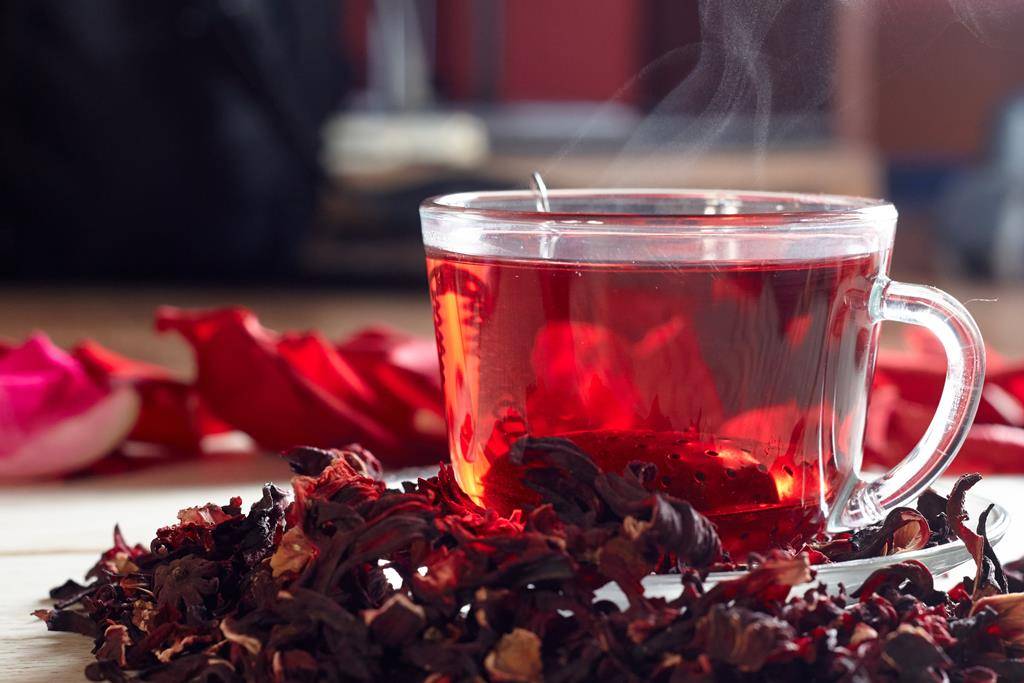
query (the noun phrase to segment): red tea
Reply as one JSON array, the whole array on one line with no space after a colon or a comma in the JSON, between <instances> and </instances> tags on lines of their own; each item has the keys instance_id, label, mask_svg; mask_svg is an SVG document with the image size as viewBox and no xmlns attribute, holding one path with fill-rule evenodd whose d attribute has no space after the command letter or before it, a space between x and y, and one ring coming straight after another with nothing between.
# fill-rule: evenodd
<instances>
[{"instance_id":1,"label":"red tea","mask_svg":"<svg viewBox=\"0 0 1024 683\"><path fill-rule=\"evenodd\" d=\"M451 455L460 484L479 503L507 513L532 497L506 463L510 446L523 435L566 437L588 452L602 469L619 471L632 460L649 460L659 465L659 487L692 503L718 525L725 547L734 553L797 544L820 532L846 463L860 452L873 334L865 300L880 266L878 254L808 262L683 264L601 263L575 264L536 260L490 260L429 250L427 262L444 386Z\"/></svg>"}]
</instances>

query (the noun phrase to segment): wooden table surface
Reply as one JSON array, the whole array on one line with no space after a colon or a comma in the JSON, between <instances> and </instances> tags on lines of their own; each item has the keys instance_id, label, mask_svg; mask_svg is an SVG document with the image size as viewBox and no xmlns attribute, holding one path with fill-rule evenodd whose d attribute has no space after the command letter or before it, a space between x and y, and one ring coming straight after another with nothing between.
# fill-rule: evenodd
<instances>
[{"instance_id":1,"label":"wooden table surface","mask_svg":"<svg viewBox=\"0 0 1024 683\"><path fill-rule=\"evenodd\" d=\"M222 456L194 463L97 479L0 487L0 666L4 680L42 682L82 680L82 669L91 660L89 640L74 634L50 634L29 612L45 606L47 590L69 578L81 579L101 551L109 546L113 524L119 522L128 540L148 542L156 528L173 522L177 509L209 501L223 504L231 495L242 495L248 505L265 481L288 482L287 467L270 456ZM424 296L400 294L356 294L321 291L286 292L269 290L175 290L136 288L8 290L0 293L0 338L20 339L35 329L46 330L59 344L68 345L89 336L122 353L168 365L184 373L190 372L190 353L175 336L160 337L151 332L152 310L158 305L207 306L243 304L254 308L266 325L279 329L316 328L336 337L372 322L382 322L417 333L431 333L430 313ZM969 303L991 343L1007 353L1024 355L1024 335L1019 333L1022 291L946 283L949 289ZM1024 519L1024 477L992 477L979 484L977 492L1003 504L1016 519ZM1024 538L1011 535L997 549L1005 560L1024 555Z\"/></svg>"}]
</instances>

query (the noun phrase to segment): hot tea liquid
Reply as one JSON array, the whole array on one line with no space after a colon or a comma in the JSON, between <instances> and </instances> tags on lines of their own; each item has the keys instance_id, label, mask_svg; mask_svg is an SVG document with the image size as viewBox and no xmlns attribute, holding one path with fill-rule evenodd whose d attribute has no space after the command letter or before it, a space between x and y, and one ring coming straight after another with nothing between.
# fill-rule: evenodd
<instances>
[{"instance_id":1,"label":"hot tea liquid","mask_svg":"<svg viewBox=\"0 0 1024 683\"><path fill-rule=\"evenodd\" d=\"M485 260L431 250L427 262L443 377L451 456L460 485L478 502L506 514L532 497L506 459L511 445L523 435L566 437L588 452L602 469L619 472L632 460L650 460L659 466L658 487L691 503L717 524L725 545L733 554L801 543L822 530L828 507L862 440L873 334L866 306L872 278L880 271L878 254L814 262L680 264L573 264L534 260Z\"/></svg>"}]
</instances>

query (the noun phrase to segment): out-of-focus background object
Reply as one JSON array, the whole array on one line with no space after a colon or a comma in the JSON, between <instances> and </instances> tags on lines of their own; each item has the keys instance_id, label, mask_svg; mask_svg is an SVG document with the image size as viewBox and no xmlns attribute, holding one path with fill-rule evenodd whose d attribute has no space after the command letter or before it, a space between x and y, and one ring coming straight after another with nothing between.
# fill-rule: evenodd
<instances>
[{"instance_id":1,"label":"out-of-focus background object","mask_svg":"<svg viewBox=\"0 0 1024 683\"><path fill-rule=\"evenodd\" d=\"M11 0L0 5L3 107L0 116L0 207L0 273L21 278L84 277L109 279L227 277L281 271L308 237L323 176L318 162L319 130L325 117L338 107L348 82L338 38L339 5L332 0L291 3L260 0L190 1L140 5L129 0L81 2Z\"/></svg>"},{"instance_id":2,"label":"out-of-focus background object","mask_svg":"<svg viewBox=\"0 0 1024 683\"><path fill-rule=\"evenodd\" d=\"M960 3L829 3L795 0L767 8L739 2L472 0L187 0L143 6L128 0L9 0L0 7L0 94L0 275L23 279L325 281L356 285L420 286L423 276L415 206L424 196L450 190L523 186L530 171L540 168L552 187L602 184L741 187L884 195L895 201L902 215L895 274L937 272L1017 280L1024 271L1024 228L1020 203L1024 62L1012 36L1024 33L1024 11L1008 0L973 8Z\"/></svg>"}]
</instances>

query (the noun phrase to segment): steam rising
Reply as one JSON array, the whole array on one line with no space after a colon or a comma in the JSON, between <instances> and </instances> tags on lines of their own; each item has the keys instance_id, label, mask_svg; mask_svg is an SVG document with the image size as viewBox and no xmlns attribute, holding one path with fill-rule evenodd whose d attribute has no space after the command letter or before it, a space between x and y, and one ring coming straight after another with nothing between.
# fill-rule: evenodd
<instances>
[{"instance_id":1,"label":"steam rising","mask_svg":"<svg viewBox=\"0 0 1024 683\"><path fill-rule=\"evenodd\" d=\"M959 22L965 27L981 42L994 47L1017 51L1021 51L1021 36L1015 30L1019 25L1019 19L1024 13L1024 6L1017 0L948 0L951 7Z\"/></svg>"},{"instance_id":2,"label":"steam rising","mask_svg":"<svg viewBox=\"0 0 1024 683\"><path fill-rule=\"evenodd\" d=\"M616 161L605 169L594 169L594 184L608 186L634 184L637 167L643 167L645 178L663 168L677 178L696 167L707 150L725 148L748 153L757 179L767 151L787 140L820 137L831 125L827 105L836 92L835 25L839 14L868 13L870 21L906 35L905 47L886 63L872 65L878 79L919 60L923 51L957 23L967 28L981 43L1004 49L1019 49L1020 40L1007 28L1021 25L1007 19L1024 14L1024 3L1013 0L947 0L949 6L918 7L916 25L905 25L896 18L904 0L701 0L699 7L700 42L675 47L648 64L611 99L616 103L667 73L677 84L650 111L623 145ZM561 164L574 158L588 139L589 126L584 123L578 135L544 170L556 176Z\"/></svg>"},{"instance_id":3,"label":"steam rising","mask_svg":"<svg viewBox=\"0 0 1024 683\"><path fill-rule=\"evenodd\" d=\"M664 145L682 154L673 163L689 164L720 141L741 114L749 125L749 143L755 152L757 164L769 144L774 72L777 65L774 56L764 50L766 35L786 2L775 0L761 3L703 3L700 13L702 33L706 37L699 45L700 57L696 69L660 102L638 128L621 153L627 157L650 151L652 144ZM648 154L652 164L657 157Z\"/></svg>"}]
</instances>

